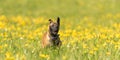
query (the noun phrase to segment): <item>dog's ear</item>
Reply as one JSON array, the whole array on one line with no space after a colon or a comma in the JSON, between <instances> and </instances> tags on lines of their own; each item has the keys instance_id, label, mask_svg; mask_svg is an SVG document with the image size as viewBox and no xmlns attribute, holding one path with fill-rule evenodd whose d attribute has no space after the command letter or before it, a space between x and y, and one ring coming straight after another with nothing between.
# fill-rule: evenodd
<instances>
[{"instance_id":1,"label":"dog's ear","mask_svg":"<svg viewBox=\"0 0 120 60\"><path fill-rule=\"evenodd\" d=\"M60 27L60 18L58 17L57 19L57 23Z\"/></svg>"},{"instance_id":2,"label":"dog's ear","mask_svg":"<svg viewBox=\"0 0 120 60\"><path fill-rule=\"evenodd\" d=\"M49 21L51 24L53 22L50 18Z\"/></svg>"}]
</instances>

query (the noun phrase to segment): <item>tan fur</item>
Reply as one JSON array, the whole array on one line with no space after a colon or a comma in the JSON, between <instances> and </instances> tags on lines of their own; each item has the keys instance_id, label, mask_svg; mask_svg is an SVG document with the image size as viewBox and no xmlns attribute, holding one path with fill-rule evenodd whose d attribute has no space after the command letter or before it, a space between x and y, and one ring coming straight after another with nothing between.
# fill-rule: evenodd
<instances>
[{"instance_id":1,"label":"tan fur","mask_svg":"<svg viewBox=\"0 0 120 60\"><path fill-rule=\"evenodd\" d=\"M51 45L50 38L48 35L50 34L47 32L43 35L42 44L42 46L43 48L47 46L50 46Z\"/></svg>"},{"instance_id":2,"label":"tan fur","mask_svg":"<svg viewBox=\"0 0 120 60\"><path fill-rule=\"evenodd\" d=\"M49 18L50 23L48 27L48 31L43 35L42 40L42 46L43 48L53 46L59 46L59 48L62 44L62 42L60 40L59 33L58 35L59 28L60 23L59 22L60 19L58 18L57 22L54 22L50 19ZM58 29L57 33L55 33L54 37L52 34L54 31L50 29L50 27L54 27L55 26L59 26L57 27L56 28ZM54 28L52 29L56 30ZM58 24L59 25L57 25L57 24Z\"/></svg>"},{"instance_id":3,"label":"tan fur","mask_svg":"<svg viewBox=\"0 0 120 60\"><path fill-rule=\"evenodd\" d=\"M43 35L42 40L42 46L43 48L53 46L53 42L51 40L49 36L49 32L47 32ZM63 44L62 43L59 39L60 38L57 39L59 42L58 48L59 47Z\"/></svg>"}]
</instances>

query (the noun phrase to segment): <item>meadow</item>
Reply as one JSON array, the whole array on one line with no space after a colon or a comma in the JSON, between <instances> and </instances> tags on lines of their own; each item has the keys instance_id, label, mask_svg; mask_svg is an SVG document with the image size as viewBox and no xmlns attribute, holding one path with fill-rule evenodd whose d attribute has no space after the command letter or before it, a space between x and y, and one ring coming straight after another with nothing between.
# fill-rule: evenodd
<instances>
[{"instance_id":1,"label":"meadow","mask_svg":"<svg viewBox=\"0 0 120 60\"><path fill-rule=\"evenodd\" d=\"M0 0L0 60L119 60L120 58L120 6L120 1L118 0L47 0L49 1L41 0L21 0L15 1L17 0ZM59 33L60 34L60 38L62 41L62 45L60 49L50 48L43 49L41 46L41 40L43 33L47 32L49 22L48 21L50 18L54 20L59 16L61 20L60 30Z\"/></svg>"}]
</instances>

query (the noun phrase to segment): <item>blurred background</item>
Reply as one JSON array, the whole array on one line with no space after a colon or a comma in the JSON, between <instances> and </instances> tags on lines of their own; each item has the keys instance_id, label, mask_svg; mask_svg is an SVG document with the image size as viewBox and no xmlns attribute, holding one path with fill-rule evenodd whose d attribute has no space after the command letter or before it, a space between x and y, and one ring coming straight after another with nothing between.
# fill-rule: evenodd
<instances>
[{"instance_id":1,"label":"blurred background","mask_svg":"<svg viewBox=\"0 0 120 60\"><path fill-rule=\"evenodd\" d=\"M103 16L103 14L110 13L115 14L119 12L120 14L120 7L119 9L120 4L120 0L0 0L0 15L12 16L14 15L18 16L16 15L26 16L39 17L37 16L48 17L55 17L59 16L63 18L68 18L70 17L77 18L85 16L93 16L98 17L102 14Z\"/></svg>"},{"instance_id":2,"label":"blurred background","mask_svg":"<svg viewBox=\"0 0 120 60\"><path fill-rule=\"evenodd\" d=\"M120 0L0 0L0 60L50 60L82 60L80 59L87 60L120 60L120 34L117 33L120 33ZM48 19L57 20L55 19L59 16L61 20L60 23L60 30L59 32L62 43L61 49L59 50L60 54L56 49L42 49L41 44L42 37L44 33L48 30L48 23L49 25Z\"/></svg>"}]
</instances>

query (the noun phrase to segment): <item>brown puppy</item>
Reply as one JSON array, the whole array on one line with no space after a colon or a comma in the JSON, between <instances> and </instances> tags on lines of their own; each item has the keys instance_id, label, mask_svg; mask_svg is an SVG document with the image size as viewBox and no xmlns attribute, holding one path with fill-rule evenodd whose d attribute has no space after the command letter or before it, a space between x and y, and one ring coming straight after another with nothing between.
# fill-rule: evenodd
<instances>
[{"instance_id":1,"label":"brown puppy","mask_svg":"<svg viewBox=\"0 0 120 60\"><path fill-rule=\"evenodd\" d=\"M49 18L50 25L49 23L48 31L43 35L42 42L42 46L43 48L53 46L61 46L62 42L60 40L59 33L58 35L60 24L60 18L58 17L56 22L54 22L50 19Z\"/></svg>"}]
</instances>

